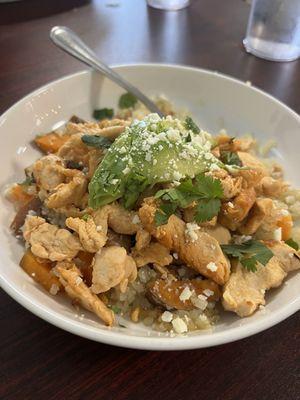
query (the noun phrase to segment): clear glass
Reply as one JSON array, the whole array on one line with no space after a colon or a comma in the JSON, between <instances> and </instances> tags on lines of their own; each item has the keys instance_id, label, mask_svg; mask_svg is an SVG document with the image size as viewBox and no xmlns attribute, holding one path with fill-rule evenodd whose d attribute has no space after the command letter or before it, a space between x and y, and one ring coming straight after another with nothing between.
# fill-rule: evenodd
<instances>
[{"instance_id":1,"label":"clear glass","mask_svg":"<svg viewBox=\"0 0 300 400\"><path fill-rule=\"evenodd\" d=\"M188 6L189 4L189 0L147 0L147 4L152 7L165 10L179 10Z\"/></svg>"},{"instance_id":2,"label":"clear glass","mask_svg":"<svg viewBox=\"0 0 300 400\"><path fill-rule=\"evenodd\" d=\"M291 61L297 59L300 55L300 0L252 0L251 10L247 30L246 37L243 41L246 51L262 58L274 61Z\"/></svg>"}]
</instances>

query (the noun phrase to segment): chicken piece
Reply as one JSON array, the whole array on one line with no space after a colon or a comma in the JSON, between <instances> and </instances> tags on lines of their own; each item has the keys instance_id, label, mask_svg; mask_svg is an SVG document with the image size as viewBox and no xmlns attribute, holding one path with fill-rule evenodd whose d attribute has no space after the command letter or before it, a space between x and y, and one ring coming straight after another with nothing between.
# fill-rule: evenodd
<instances>
[{"instance_id":1,"label":"chicken piece","mask_svg":"<svg viewBox=\"0 0 300 400\"><path fill-rule=\"evenodd\" d=\"M252 148L256 143L256 140L252 138L248 137L234 138L231 137L226 134L221 134L216 137L216 139L217 143L220 150L225 151L235 152L240 151L246 152Z\"/></svg>"},{"instance_id":2,"label":"chicken piece","mask_svg":"<svg viewBox=\"0 0 300 400\"><path fill-rule=\"evenodd\" d=\"M266 240L271 240L276 237L277 229L280 228L281 230L281 238L278 240L286 240L290 238L293 225L293 221L291 216L289 212L285 209L278 207L270 198L271 202L269 202L269 207L266 213L264 218L256 231L256 238Z\"/></svg>"},{"instance_id":3,"label":"chicken piece","mask_svg":"<svg viewBox=\"0 0 300 400\"><path fill-rule=\"evenodd\" d=\"M229 243L231 239L231 235L228 229L219 224L218 224L214 227L208 227L201 229L205 232L217 240L220 245L223 244L227 244Z\"/></svg>"},{"instance_id":4,"label":"chicken piece","mask_svg":"<svg viewBox=\"0 0 300 400\"><path fill-rule=\"evenodd\" d=\"M110 209L110 205L106 205L106 206L100 208L93 212L92 215L94 221L96 225L97 226L101 226L101 232L105 233L107 236L108 226L108 217Z\"/></svg>"},{"instance_id":5,"label":"chicken piece","mask_svg":"<svg viewBox=\"0 0 300 400\"><path fill-rule=\"evenodd\" d=\"M296 251L290 247L283 243L277 242L266 243L273 252L274 255L266 266L258 265L257 272L252 272L248 271L239 263L233 266L233 270L230 276L229 281L225 284L224 288L222 304L226 310L235 312L241 317L245 317L251 315L256 310L259 305L265 305L265 291L275 287L279 287L289 271L300 269L300 261Z\"/></svg>"},{"instance_id":6,"label":"chicken piece","mask_svg":"<svg viewBox=\"0 0 300 400\"><path fill-rule=\"evenodd\" d=\"M71 217L66 219L66 226L74 231L79 235L79 239L84 250L91 253L95 253L101 248L105 245L107 239L106 232L102 232L102 227L96 225L92 217L89 217L86 221L80 218L73 218Z\"/></svg>"},{"instance_id":7,"label":"chicken piece","mask_svg":"<svg viewBox=\"0 0 300 400\"><path fill-rule=\"evenodd\" d=\"M136 212L127 210L123 207L117 203L109 204L108 220L108 226L116 232L121 234L125 234L129 235L136 234L141 227L141 225Z\"/></svg>"},{"instance_id":8,"label":"chicken piece","mask_svg":"<svg viewBox=\"0 0 300 400\"><path fill-rule=\"evenodd\" d=\"M53 193L52 192L46 202L46 206L50 208L58 208L73 205L78 207L83 206L83 209L86 204L84 204L83 199L85 199L85 195L87 190L87 180L83 173L79 171L75 170L65 170L68 171L72 171L73 179L66 183L62 183L57 186L56 187Z\"/></svg>"},{"instance_id":9,"label":"chicken piece","mask_svg":"<svg viewBox=\"0 0 300 400\"><path fill-rule=\"evenodd\" d=\"M273 200L266 198L257 199L255 203L251 209L246 219L243 223L239 228L239 232L245 235L253 235L258 229L267 215L271 215L270 214L273 208Z\"/></svg>"},{"instance_id":10,"label":"chicken piece","mask_svg":"<svg viewBox=\"0 0 300 400\"><path fill-rule=\"evenodd\" d=\"M88 310L94 312L107 326L112 326L114 322L114 314L112 310L108 309L104 303L99 299L99 297L92 293L82 280L81 274L78 268L73 263L59 262L55 268L55 270L58 276L60 281L64 287L66 292L71 299L78 301L82 306Z\"/></svg>"},{"instance_id":11,"label":"chicken piece","mask_svg":"<svg viewBox=\"0 0 300 400\"><path fill-rule=\"evenodd\" d=\"M244 167L248 167L248 169L242 170L240 170L237 172L239 176L243 177L249 186L257 187L260 183L263 178L268 175L267 169L266 168L263 163L254 156L251 154L244 152L240 152L239 150L238 155Z\"/></svg>"},{"instance_id":12,"label":"chicken piece","mask_svg":"<svg viewBox=\"0 0 300 400\"><path fill-rule=\"evenodd\" d=\"M137 265L137 267L141 267L148 264L156 264L160 266L165 266L171 264L173 258L170 254L168 249L159 243L150 243L148 246L139 251L136 249L133 250L132 255Z\"/></svg>"},{"instance_id":13,"label":"chicken piece","mask_svg":"<svg viewBox=\"0 0 300 400\"><path fill-rule=\"evenodd\" d=\"M86 166L88 165L90 148L83 143L81 139L81 137L84 135L80 133L76 134L71 135L69 138L63 145L59 150L57 155L61 158L65 160L77 162L81 162L82 164Z\"/></svg>"},{"instance_id":14,"label":"chicken piece","mask_svg":"<svg viewBox=\"0 0 300 400\"><path fill-rule=\"evenodd\" d=\"M145 200L143 205L139 210L139 216L145 229L158 240L157 241L168 249L176 252L181 260L189 266L203 275L210 278L219 284L223 284L228 280L230 271L230 266L229 262L222 251L217 240L208 234L200 230L194 231L192 237L189 233L189 225L184 223L181 219L174 215L170 217L167 224L157 227L155 226L154 218L157 207L155 201L151 198Z\"/></svg>"},{"instance_id":15,"label":"chicken piece","mask_svg":"<svg viewBox=\"0 0 300 400\"><path fill-rule=\"evenodd\" d=\"M234 231L238 228L240 224L247 216L255 201L256 197L256 193L253 187L245 189L236 197L230 202L224 203L222 204L221 211L219 215L219 221L222 225L231 230Z\"/></svg>"},{"instance_id":16,"label":"chicken piece","mask_svg":"<svg viewBox=\"0 0 300 400\"><path fill-rule=\"evenodd\" d=\"M287 189L288 188L288 184L282 180L276 180L271 177L267 176L264 176L260 182L262 194L267 197L272 197L277 198L281 196Z\"/></svg>"},{"instance_id":17,"label":"chicken piece","mask_svg":"<svg viewBox=\"0 0 300 400\"><path fill-rule=\"evenodd\" d=\"M156 280L149 282L147 286L147 296L155 303L161 305L167 309L190 310L197 308L197 299L199 295L203 295L203 292L210 294L202 300L209 301L217 301L220 296L220 291L218 285L214 282L210 280L198 280L194 279L189 281L183 280L185 281L170 279L156 279ZM189 289L188 294L186 299L180 295L187 288ZM203 307L205 307L207 303L203 303Z\"/></svg>"},{"instance_id":18,"label":"chicken piece","mask_svg":"<svg viewBox=\"0 0 300 400\"><path fill-rule=\"evenodd\" d=\"M72 123L68 123L66 127L66 134L70 134L81 133L86 134L97 135L109 138L114 139L120 135L125 129L129 125L129 121L126 121L118 119L111 120L103 120L98 123L94 122L89 122L76 124Z\"/></svg>"},{"instance_id":19,"label":"chicken piece","mask_svg":"<svg viewBox=\"0 0 300 400\"><path fill-rule=\"evenodd\" d=\"M57 186L65 181L65 176L64 172L65 168L63 167L62 160L58 157L51 154L46 156L42 157L34 163L32 171L35 180L38 186L48 191L55 189Z\"/></svg>"},{"instance_id":20,"label":"chicken piece","mask_svg":"<svg viewBox=\"0 0 300 400\"><path fill-rule=\"evenodd\" d=\"M138 230L136 234L136 240L135 249L138 251L140 251L145 248L149 245L151 240L151 236L150 233L142 228Z\"/></svg>"},{"instance_id":21,"label":"chicken piece","mask_svg":"<svg viewBox=\"0 0 300 400\"><path fill-rule=\"evenodd\" d=\"M222 169L221 169L210 172L209 174L215 178L220 180L221 182L222 187L224 196L224 199L230 199L236 196L240 193L242 189L243 179L241 176L234 177L232 176L226 171Z\"/></svg>"},{"instance_id":22,"label":"chicken piece","mask_svg":"<svg viewBox=\"0 0 300 400\"><path fill-rule=\"evenodd\" d=\"M124 248L117 246L110 246L112 247L103 248L97 252L94 259L93 270L92 286L91 288L94 293L100 293L108 291L111 288L120 285L120 290L125 291L128 283L136 279L137 273L136 266L134 260L129 256Z\"/></svg>"},{"instance_id":23,"label":"chicken piece","mask_svg":"<svg viewBox=\"0 0 300 400\"><path fill-rule=\"evenodd\" d=\"M65 229L61 229L56 226L45 222L43 218L32 216L27 216L24 226L24 231L23 235L25 240L31 245L31 251L35 256L53 261L62 261L71 259L77 255L78 251L82 249L81 245L78 238Z\"/></svg>"}]
</instances>

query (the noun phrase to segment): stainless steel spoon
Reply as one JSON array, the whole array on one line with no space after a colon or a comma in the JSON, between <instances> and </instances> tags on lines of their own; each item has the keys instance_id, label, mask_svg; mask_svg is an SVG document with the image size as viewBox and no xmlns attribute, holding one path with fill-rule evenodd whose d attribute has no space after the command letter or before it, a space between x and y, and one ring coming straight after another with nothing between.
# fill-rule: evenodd
<instances>
[{"instance_id":1,"label":"stainless steel spoon","mask_svg":"<svg viewBox=\"0 0 300 400\"><path fill-rule=\"evenodd\" d=\"M55 44L66 52L83 62L95 70L99 71L127 91L134 95L138 99L152 112L159 114L163 118L163 114L153 102L138 89L121 77L121 76L98 59L95 53L69 28L62 26L56 26L51 29L50 37Z\"/></svg>"}]
</instances>

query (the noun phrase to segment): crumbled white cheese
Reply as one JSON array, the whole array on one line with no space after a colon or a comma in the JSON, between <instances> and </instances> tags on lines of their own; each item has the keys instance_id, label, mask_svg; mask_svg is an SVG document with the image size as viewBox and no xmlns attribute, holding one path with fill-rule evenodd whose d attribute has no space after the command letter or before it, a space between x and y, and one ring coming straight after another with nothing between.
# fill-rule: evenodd
<instances>
[{"instance_id":1,"label":"crumbled white cheese","mask_svg":"<svg viewBox=\"0 0 300 400\"><path fill-rule=\"evenodd\" d=\"M117 184L119 181L119 179L112 179L111 182L113 185Z\"/></svg>"},{"instance_id":2,"label":"crumbled white cheese","mask_svg":"<svg viewBox=\"0 0 300 400\"><path fill-rule=\"evenodd\" d=\"M32 274L31 272L31 276L34 277L37 275L33 272Z\"/></svg>"},{"instance_id":3,"label":"crumbled white cheese","mask_svg":"<svg viewBox=\"0 0 300 400\"><path fill-rule=\"evenodd\" d=\"M119 151L121 153L119 154L123 154L126 153L126 149L124 145L123 147L121 147Z\"/></svg>"},{"instance_id":4,"label":"crumbled white cheese","mask_svg":"<svg viewBox=\"0 0 300 400\"><path fill-rule=\"evenodd\" d=\"M273 235L273 239L277 241L281 241L282 239L282 228L280 227L278 228L275 230L274 229Z\"/></svg>"},{"instance_id":5,"label":"crumbled white cheese","mask_svg":"<svg viewBox=\"0 0 300 400\"><path fill-rule=\"evenodd\" d=\"M234 208L234 206L232 202L229 202L227 203L230 208Z\"/></svg>"},{"instance_id":6,"label":"crumbled white cheese","mask_svg":"<svg viewBox=\"0 0 300 400\"><path fill-rule=\"evenodd\" d=\"M57 294L59 290L59 286L55 284L52 284L50 288L49 292L51 295L55 295Z\"/></svg>"},{"instance_id":7,"label":"crumbled white cheese","mask_svg":"<svg viewBox=\"0 0 300 400\"><path fill-rule=\"evenodd\" d=\"M210 160L212 158L212 154L210 153L205 153L204 157L206 160Z\"/></svg>"},{"instance_id":8,"label":"crumbled white cheese","mask_svg":"<svg viewBox=\"0 0 300 400\"><path fill-rule=\"evenodd\" d=\"M150 152L146 154L145 159L148 163L149 162L152 160L152 155Z\"/></svg>"},{"instance_id":9,"label":"crumbled white cheese","mask_svg":"<svg viewBox=\"0 0 300 400\"><path fill-rule=\"evenodd\" d=\"M204 310L205 310L208 304L207 299L207 297L201 294L196 297L197 298L192 299L192 304L193 302L194 306L203 311Z\"/></svg>"},{"instance_id":10,"label":"crumbled white cheese","mask_svg":"<svg viewBox=\"0 0 300 400\"><path fill-rule=\"evenodd\" d=\"M180 133L178 129L170 128L167 131L167 136L170 141L173 142L179 141L181 138L181 137Z\"/></svg>"},{"instance_id":11,"label":"crumbled white cheese","mask_svg":"<svg viewBox=\"0 0 300 400\"><path fill-rule=\"evenodd\" d=\"M141 222L139 216L136 214L135 214L132 220L132 223L135 224L139 224Z\"/></svg>"},{"instance_id":12,"label":"crumbled white cheese","mask_svg":"<svg viewBox=\"0 0 300 400\"><path fill-rule=\"evenodd\" d=\"M188 331L186 323L181 319L182 318L177 317L176 318L172 320L172 324L174 329L176 333L180 334Z\"/></svg>"},{"instance_id":13,"label":"crumbled white cheese","mask_svg":"<svg viewBox=\"0 0 300 400\"><path fill-rule=\"evenodd\" d=\"M161 316L162 321L165 322L171 322L173 318L173 314L171 312L167 311L165 311Z\"/></svg>"},{"instance_id":14,"label":"crumbled white cheese","mask_svg":"<svg viewBox=\"0 0 300 400\"><path fill-rule=\"evenodd\" d=\"M197 235L196 231L200 229L200 227L195 223L187 223L186 226L186 233L190 238L192 242L196 241L198 239L198 235Z\"/></svg>"},{"instance_id":15,"label":"crumbled white cheese","mask_svg":"<svg viewBox=\"0 0 300 400\"><path fill-rule=\"evenodd\" d=\"M174 260L175 258L177 260L179 258L177 253L173 253Z\"/></svg>"},{"instance_id":16,"label":"crumbled white cheese","mask_svg":"<svg viewBox=\"0 0 300 400\"><path fill-rule=\"evenodd\" d=\"M153 159L153 165L154 167L157 163L157 159Z\"/></svg>"},{"instance_id":17,"label":"crumbled white cheese","mask_svg":"<svg viewBox=\"0 0 300 400\"><path fill-rule=\"evenodd\" d=\"M125 175L129 173L130 172L130 168L128 167L127 167L123 170L123 174Z\"/></svg>"},{"instance_id":18,"label":"crumbled white cheese","mask_svg":"<svg viewBox=\"0 0 300 400\"><path fill-rule=\"evenodd\" d=\"M102 230L102 226L96 226L96 230L97 232L101 232Z\"/></svg>"},{"instance_id":19,"label":"crumbled white cheese","mask_svg":"<svg viewBox=\"0 0 300 400\"><path fill-rule=\"evenodd\" d=\"M217 269L218 269L216 264L213 262L209 262L211 263L207 264L207 269L208 269L213 272L217 271Z\"/></svg>"},{"instance_id":20,"label":"crumbled white cheese","mask_svg":"<svg viewBox=\"0 0 300 400\"><path fill-rule=\"evenodd\" d=\"M283 209L280 211L281 215L286 216L290 215L289 214L289 211L285 209Z\"/></svg>"},{"instance_id":21,"label":"crumbled white cheese","mask_svg":"<svg viewBox=\"0 0 300 400\"><path fill-rule=\"evenodd\" d=\"M180 300L184 302L187 300L189 300L192 295L192 292L189 287L185 287L181 293L179 297Z\"/></svg>"},{"instance_id":22,"label":"crumbled white cheese","mask_svg":"<svg viewBox=\"0 0 300 400\"><path fill-rule=\"evenodd\" d=\"M177 171L174 171L173 175L175 180L178 181L183 177L183 175Z\"/></svg>"},{"instance_id":23,"label":"crumbled white cheese","mask_svg":"<svg viewBox=\"0 0 300 400\"><path fill-rule=\"evenodd\" d=\"M209 289L205 289L203 292L204 295L208 297L209 297L214 295L214 291L213 291Z\"/></svg>"},{"instance_id":24,"label":"crumbled white cheese","mask_svg":"<svg viewBox=\"0 0 300 400\"><path fill-rule=\"evenodd\" d=\"M81 284L82 282L82 278L78 276L77 278L76 276L75 285L77 286Z\"/></svg>"}]
</instances>

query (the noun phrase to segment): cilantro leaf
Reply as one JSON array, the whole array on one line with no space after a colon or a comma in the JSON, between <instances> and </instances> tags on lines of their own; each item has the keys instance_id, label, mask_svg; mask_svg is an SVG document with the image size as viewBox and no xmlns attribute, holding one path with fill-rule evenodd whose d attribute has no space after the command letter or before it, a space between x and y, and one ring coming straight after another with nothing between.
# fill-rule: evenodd
<instances>
[{"instance_id":1,"label":"cilantro leaf","mask_svg":"<svg viewBox=\"0 0 300 400\"><path fill-rule=\"evenodd\" d=\"M224 164L229 165L233 165L241 167L242 165L242 163L237 153L232 152L228 151L221 151L220 158L220 159Z\"/></svg>"},{"instance_id":2,"label":"cilantro leaf","mask_svg":"<svg viewBox=\"0 0 300 400\"><path fill-rule=\"evenodd\" d=\"M114 114L114 110L109 108L103 108L101 109L95 109L93 112L93 118L97 119L98 120L109 119L113 118Z\"/></svg>"},{"instance_id":3,"label":"cilantro leaf","mask_svg":"<svg viewBox=\"0 0 300 400\"><path fill-rule=\"evenodd\" d=\"M80 218L83 219L85 221L87 221L90 217L91 219L91 215L87 214L85 214Z\"/></svg>"},{"instance_id":4,"label":"cilantro leaf","mask_svg":"<svg viewBox=\"0 0 300 400\"><path fill-rule=\"evenodd\" d=\"M29 186L35 183L35 179L34 179L33 175L29 176L26 176L25 180L18 184L21 186Z\"/></svg>"},{"instance_id":5,"label":"cilantro leaf","mask_svg":"<svg viewBox=\"0 0 300 400\"><path fill-rule=\"evenodd\" d=\"M81 138L82 142L88 146L99 148L109 148L112 144L112 143L108 138L100 136L94 135L83 135Z\"/></svg>"},{"instance_id":6,"label":"cilantro leaf","mask_svg":"<svg viewBox=\"0 0 300 400\"><path fill-rule=\"evenodd\" d=\"M238 259L244 267L250 271L255 272L257 269L257 263L265 266L273 256L272 251L261 242L253 240L249 240L241 244L237 244L221 245L223 252L227 255Z\"/></svg>"},{"instance_id":7,"label":"cilantro leaf","mask_svg":"<svg viewBox=\"0 0 300 400\"><path fill-rule=\"evenodd\" d=\"M155 215L154 220L157 226L163 225L167 223L169 218L175 211L178 205L170 203L165 203L160 206L160 208L156 211Z\"/></svg>"},{"instance_id":8,"label":"cilantro leaf","mask_svg":"<svg viewBox=\"0 0 300 400\"><path fill-rule=\"evenodd\" d=\"M127 209L131 209L134 205L138 199L141 193L145 190L148 185L148 183L147 179L143 176L135 172L132 172L128 178L126 185L125 191L122 198L122 202L125 208Z\"/></svg>"},{"instance_id":9,"label":"cilantro leaf","mask_svg":"<svg viewBox=\"0 0 300 400\"><path fill-rule=\"evenodd\" d=\"M223 189L220 181L209 176L203 174L197 176L194 182L190 178L180 183L180 185L175 188L161 190L156 193L155 198L160 198L162 202L166 202L175 205L174 212L177 207L186 208L194 202L196 203L196 212L195 219L198 223L207 221L211 219L219 213L221 205L221 200L223 197ZM157 220L163 217L158 213Z\"/></svg>"},{"instance_id":10,"label":"cilantro leaf","mask_svg":"<svg viewBox=\"0 0 300 400\"><path fill-rule=\"evenodd\" d=\"M132 94L128 92L120 96L119 102L118 104L120 109L124 109L132 107L137 103L137 98Z\"/></svg>"},{"instance_id":11,"label":"cilantro leaf","mask_svg":"<svg viewBox=\"0 0 300 400\"><path fill-rule=\"evenodd\" d=\"M189 117L186 117L185 121L185 125L186 129L191 130L194 134L198 134L200 133L200 129L199 128L196 124L191 117L187 116Z\"/></svg>"},{"instance_id":12,"label":"cilantro leaf","mask_svg":"<svg viewBox=\"0 0 300 400\"><path fill-rule=\"evenodd\" d=\"M299 246L298 243L291 238L287 240L286 239L285 243L297 251L299 250Z\"/></svg>"},{"instance_id":13,"label":"cilantro leaf","mask_svg":"<svg viewBox=\"0 0 300 400\"><path fill-rule=\"evenodd\" d=\"M203 222L211 220L214 217L219 213L221 205L221 200L217 198L211 198L213 199L209 199L201 200L197 206L196 211L195 218L196 222L200 223Z\"/></svg>"}]
</instances>

